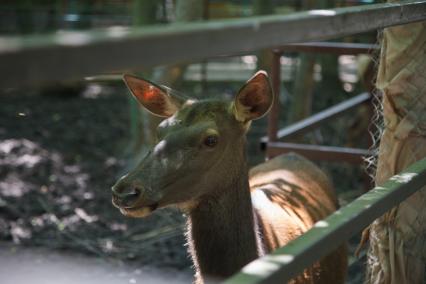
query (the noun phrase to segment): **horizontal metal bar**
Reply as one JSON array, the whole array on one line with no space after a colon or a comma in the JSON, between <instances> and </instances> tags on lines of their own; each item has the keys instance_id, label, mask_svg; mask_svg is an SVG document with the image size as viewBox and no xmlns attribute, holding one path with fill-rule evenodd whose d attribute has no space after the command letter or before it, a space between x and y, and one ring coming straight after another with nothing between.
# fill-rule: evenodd
<instances>
[{"instance_id":1,"label":"horizontal metal bar","mask_svg":"<svg viewBox=\"0 0 426 284\"><path fill-rule=\"evenodd\" d=\"M278 131L277 136L279 140L284 139L289 139L294 137L308 132L318 127L322 124L330 120L339 116L363 103L368 102L372 98L371 94L367 93L363 93L320 112L300 121L293 124ZM265 143L269 140L267 136L263 136L261 139L261 143ZM262 145L263 149L267 145Z\"/></svg>"},{"instance_id":2,"label":"horizontal metal bar","mask_svg":"<svg viewBox=\"0 0 426 284\"><path fill-rule=\"evenodd\" d=\"M301 144L278 142L267 142L267 157L274 157L278 155L290 152L294 152L302 155L307 158L311 160L322 161L334 161L345 162L355 164L360 164L364 162L363 158L372 154L369 150L353 148L342 147L326 146L317 145Z\"/></svg>"},{"instance_id":3,"label":"horizontal metal bar","mask_svg":"<svg viewBox=\"0 0 426 284\"><path fill-rule=\"evenodd\" d=\"M298 274L304 269L334 250L344 242L367 226L373 221L417 191L426 184L426 158L415 163L399 174L392 177L382 186L376 187L323 220L316 223L312 229L283 247L270 254L256 260L247 265L238 273L224 283L231 284L243 283L248 284L285 283Z\"/></svg>"},{"instance_id":4,"label":"horizontal metal bar","mask_svg":"<svg viewBox=\"0 0 426 284\"><path fill-rule=\"evenodd\" d=\"M426 19L426 0L358 6L326 10L315 10L285 15L278 15L197 23L176 24L156 27L127 29L114 27L103 30L83 32L63 32L48 36L4 37L0 38L0 87L16 87L62 80L78 79L103 72L149 68L154 66L201 59L221 55L237 54L260 49L276 47L284 44L336 38L391 26L419 21Z\"/></svg>"},{"instance_id":5,"label":"horizontal metal bar","mask_svg":"<svg viewBox=\"0 0 426 284\"><path fill-rule=\"evenodd\" d=\"M307 52L322 53L328 53L340 55L349 55L368 54L378 50L380 46L376 44L355 43L333 42L312 42L308 43L304 43L290 44L279 47L273 50L278 53L291 52L302 52L309 53Z\"/></svg>"}]
</instances>

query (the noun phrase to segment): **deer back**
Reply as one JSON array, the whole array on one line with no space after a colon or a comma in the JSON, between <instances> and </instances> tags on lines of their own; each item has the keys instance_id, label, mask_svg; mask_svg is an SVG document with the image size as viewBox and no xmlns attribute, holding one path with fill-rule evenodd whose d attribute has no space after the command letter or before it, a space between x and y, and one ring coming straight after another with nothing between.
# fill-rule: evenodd
<instances>
[{"instance_id":1,"label":"deer back","mask_svg":"<svg viewBox=\"0 0 426 284\"><path fill-rule=\"evenodd\" d=\"M250 183L251 193L255 214L259 228L259 233L265 252L269 252L288 243L310 229L316 222L325 218L338 208L337 198L329 178L314 164L301 156L292 153L286 155L282 155L270 160L251 169L250 174ZM346 265L346 248L344 246L305 270L303 274L293 280L294 283L304 283L312 281L316 283L342 283L345 277Z\"/></svg>"}]
</instances>

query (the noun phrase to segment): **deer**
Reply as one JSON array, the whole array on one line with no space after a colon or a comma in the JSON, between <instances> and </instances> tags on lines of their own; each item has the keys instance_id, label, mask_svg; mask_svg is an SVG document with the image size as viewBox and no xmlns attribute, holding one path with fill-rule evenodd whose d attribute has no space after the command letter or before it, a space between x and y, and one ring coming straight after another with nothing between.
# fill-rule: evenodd
<instances>
[{"instance_id":1,"label":"deer","mask_svg":"<svg viewBox=\"0 0 426 284\"><path fill-rule=\"evenodd\" d=\"M249 171L246 150L246 135L252 121L263 117L270 109L275 98L266 71L259 71L246 82L231 101L215 99L193 99L167 88L126 73L123 78L130 91L143 107L154 115L164 118L157 128L157 142L135 168L119 179L112 188L112 202L124 216L142 218L161 208L175 206L188 216L186 238L195 269L195 283L216 283L227 278L255 259L284 245L307 231L318 221L326 217L338 208L337 198L329 178L316 165L299 155L292 153L278 156L254 167ZM291 283L343 283L345 279L347 260L345 247L340 247L293 279Z\"/></svg>"}]
</instances>

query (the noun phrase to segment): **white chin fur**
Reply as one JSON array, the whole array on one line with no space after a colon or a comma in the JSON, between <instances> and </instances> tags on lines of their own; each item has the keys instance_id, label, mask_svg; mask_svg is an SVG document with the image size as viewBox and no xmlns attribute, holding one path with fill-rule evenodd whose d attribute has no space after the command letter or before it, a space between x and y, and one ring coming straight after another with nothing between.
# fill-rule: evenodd
<instances>
[{"instance_id":1,"label":"white chin fur","mask_svg":"<svg viewBox=\"0 0 426 284\"><path fill-rule=\"evenodd\" d=\"M145 217L151 214L152 212L152 210L148 207L141 207L143 208L134 209L130 209L120 208L120 211L123 215L131 217L140 218Z\"/></svg>"}]
</instances>

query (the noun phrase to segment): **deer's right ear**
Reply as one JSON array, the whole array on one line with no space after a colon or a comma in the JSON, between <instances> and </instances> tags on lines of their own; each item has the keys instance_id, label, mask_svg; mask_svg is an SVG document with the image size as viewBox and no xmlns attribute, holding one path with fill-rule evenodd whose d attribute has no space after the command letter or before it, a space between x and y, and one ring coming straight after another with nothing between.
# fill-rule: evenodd
<instances>
[{"instance_id":1,"label":"deer's right ear","mask_svg":"<svg viewBox=\"0 0 426 284\"><path fill-rule=\"evenodd\" d=\"M156 85L146 80L133 76L134 75L124 74L123 79L131 92L135 97L148 111L157 116L162 117L169 117L179 110L179 109L184 102L184 99L171 94L166 89Z\"/></svg>"},{"instance_id":2,"label":"deer's right ear","mask_svg":"<svg viewBox=\"0 0 426 284\"><path fill-rule=\"evenodd\" d=\"M263 116L269 111L273 103L273 99L274 97L271 85L270 84L267 73L264 71L258 71L254 76L247 81L245 85L241 88L234 101L233 107L234 113L237 120L245 123Z\"/></svg>"}]
</instances>

